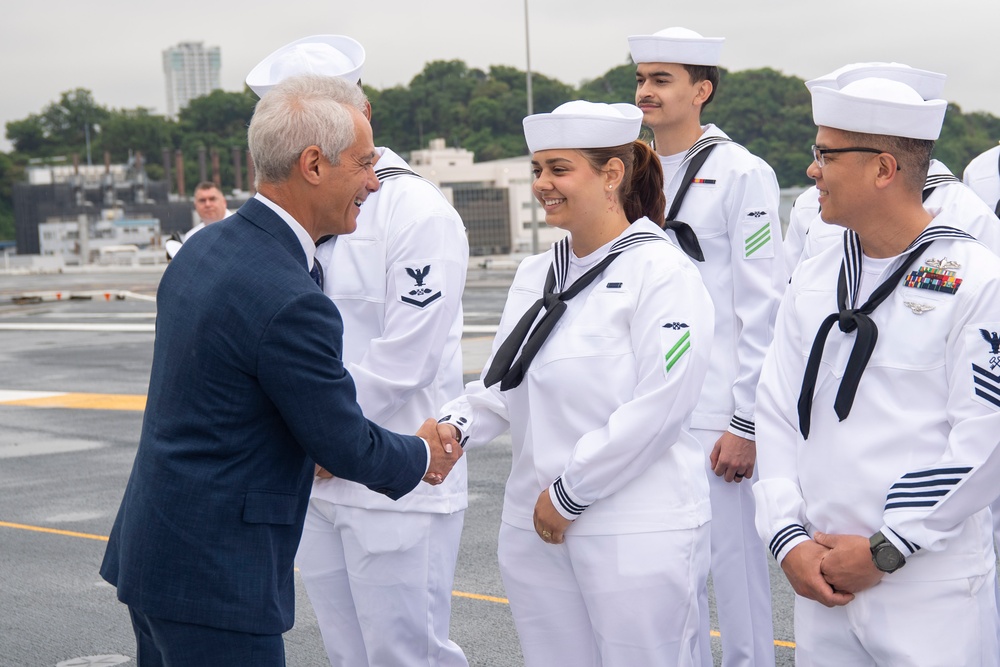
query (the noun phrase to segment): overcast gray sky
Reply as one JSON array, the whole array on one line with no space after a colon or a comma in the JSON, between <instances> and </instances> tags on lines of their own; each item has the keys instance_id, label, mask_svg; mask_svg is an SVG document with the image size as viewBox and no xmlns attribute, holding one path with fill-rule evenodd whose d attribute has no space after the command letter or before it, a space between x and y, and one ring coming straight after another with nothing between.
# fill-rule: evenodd
<instances>
[{"instance_id":1,"label":"overcast gray sky","mask_svg":"<svg viewBox=\"0 0 1000 667\"><path fill-rule=\"evenodd\" d=\"M0 21L0 84L0 126L39 111L68 89L90 88L99 104L116 108L148 107L164 114L166 107L161 51L181 41L199 41L222 48L222 88L239 91L249 70L268 53L294 39L317 33L347 34L361 42L367 50L365 81L378 89L406 83L431 60L458 59L481 69L497 63L525 68L524 0L367 0L347 3L343 0L218 1L166 0L159 2L108 0L9 0ZM889 60L948 74L945 96L966 111L987 111L1000 116L1000 62L995 55L1000 35L1000 0L842 0L822 2L801 0L686 2L634 0L528 0L532 70L574 85L627 61L627 35L651 33L676 24L709 36L726 38L721 65L733 71L764 66L809 79L851 62ZM0 150L10 150L10 143L0 137Z\"/></svg>"}]
</instances>

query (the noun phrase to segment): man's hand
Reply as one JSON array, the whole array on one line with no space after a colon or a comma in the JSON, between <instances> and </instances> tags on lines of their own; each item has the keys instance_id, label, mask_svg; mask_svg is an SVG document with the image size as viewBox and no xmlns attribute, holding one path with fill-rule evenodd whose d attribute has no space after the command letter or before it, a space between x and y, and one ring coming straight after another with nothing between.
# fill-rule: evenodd
<instances>
[{"instance_id":1,"label":"man's hand","mask_svg":"<svg viewBox=\"0 0 1000 667\"><path fill-rule=\"evenodd\" d=\"M710 456L711 468L717 476L724 477L726 482L740 482L746 477L752 477L756 459L756 451L755 442L735 435L727 431L723 433L715 444Z\"/></svg>"},{"instance_id":2,"label":"man's hand","mask_svg":"<svg viewBox=\"0 0 1000 667\"><path fill-rule=\"evenodd\" d=\"M572 522L564 518L553 505L547 488L542 491L536 502L533 519L535 529L543 541L553 544L563 544L565 532Z\"/></svg>"},{"instance_id":3,"label":"man's hand","mask_svg":"<svg viewBox=\"0 0 1000 667\"><path fill-rule=\"evenodd\" d=\"M417 437L422 437L428 442L431 455L430 465L423 479L428 484L437 485L442 483L457 461L462 455L462 450L453 437L445 440L441 439L439 426L434 419L427 419L416 433Z\"/></svg>"},{"instance_id":4,"label":"man's hand","mask_svg":"<svg viewBox=\"0 0 1000 667\"><path fill-rule=\"evenodd\" d=\"M825 579L821 572L822 562L830 550L817 542L810 540L796 545L782 561L781 566L793 588L798 595L814 600L828 607L845 605L855 598L853 594L836 591Z\"/></svg>"},{"instance_id":5,"label":"man's hand","mask_svg":"<svg viewBox=\"0 0 1000 667\"><path fill-rule=\"evenodd\" d=\"M315 477L321 479L331 479L335 476L324 468L317 464L315 466Z\"/></svg>"},{"instance_id":6,"label":"man's hand","mask_svg":"<svg viewBox=\"0 0 1000 667\"><path fill-rule=\"evenodd\" d=\"M876 568L872 558L869 538L855 535L831 535L818 532L813 536L815 541L830 550L821 563L820 571L827 583L839 592L856 593L874 587L885 574Z\"/></svg>"}]
</instances>

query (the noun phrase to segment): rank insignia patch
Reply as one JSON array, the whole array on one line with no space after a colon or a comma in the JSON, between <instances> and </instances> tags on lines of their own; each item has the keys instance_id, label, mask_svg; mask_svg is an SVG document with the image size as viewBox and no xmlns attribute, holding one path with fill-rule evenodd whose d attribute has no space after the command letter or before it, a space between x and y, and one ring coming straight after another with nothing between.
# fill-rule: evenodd
<instances>
[{"instance_id":1,"label":"rank insignia patch","mask_svg":"<svg viewBox=\"0 0 1000 667\"><path fill-rule=\"evenodd\" d=\"M923 289L951 294L955 294L962 283L962 279L957 277L955 269L961 268L958 263L945 260L927 259L918 271L912 271L904 280L904 286L919 289Z\"/></svg>"},{"instance_id":2,"label":"rank insignia patch","mask_svg":"<svg viewBox=\"0 0 1000 667\"><path fill-rule=\"evenodd\" d=\"M1000 323L993 322L970 326L965 329L966 345L971 363L972 392L975 400L994 409L1000 409Z\"/></svg>"},{"instance_id":3,"label":"rank insignia patch","mask_svg":"<svg viewBox=\"0 0 1000 667\"><path fill-rule=\"evenodd\" d=\"M690 336L690 329L688 324L674 321L662 324L660 329L661 335L661 345L664 356L664 376L667 377L674 366L681 360L691 347Z\"/></svg>"},{"instance_id":4,"label":"rank insignia patch","mask_svg":"<svg viewBox=\"0 0 1000 667\"><path fill-rule=\"evenodd\" d=\"M744 247L744 259L761 259L774 257L774 245L772 235L770 217L765 210L753 209L744 211L743 233Z\"/></svg>"},{"instance_id":5,"label":"rank insignia patch","mask_svg":"<svg viewBox=\"0 0 1000 667\"><path fill-rule=\"evenodd\" d=\"M432 266L428 264L421 267L401 267L397 264L396 277L396 282L398 293L398 297L400 301L419 308L423 308L443 297L442 292L434 286L432 278Z\"/></svg>"}]
</instances>

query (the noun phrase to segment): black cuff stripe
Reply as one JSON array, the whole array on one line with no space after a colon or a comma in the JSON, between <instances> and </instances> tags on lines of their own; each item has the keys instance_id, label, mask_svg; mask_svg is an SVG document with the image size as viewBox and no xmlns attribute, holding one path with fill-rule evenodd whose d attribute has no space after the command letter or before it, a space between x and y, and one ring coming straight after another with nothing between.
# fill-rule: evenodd
<instances>
[{"instance_id":1,"label":"black cuff stripe","mask_svg":"<svg viewBox=\"0 0 1000 667\"><path fill-rule=\"evenodd\" d=\"M889 528L890 532L899 539L910 552L910 556L911 555L921 548L916 545L911 543L901 536L895 531Z\"/></svg>"},{"instance_id":2,"label":"black cuff stripe","mask_svg":"<svg viewBox=\"0 0 1000 667\"><path fill-rule=\"evenodd\" d=\"M730 428L752 435L755 435L755 422L741 418L734 415L731 420L730 424Z\"/></svg>"},{"instance_id":3,"label":"black cuff stripe","mask_svg":"<svg viewBox=\"0 0 1000 667\"><path fill-rule=\"evenodd\" d=\"M769 545L769 548L776 560L780 552L790 541L800 536L809 537L809 536L803 525L796 524L792 524L778 531L772 539Z\"/></svg>"},{"instance_id":4,"label":"black cuff stripe","mask_svg":"<svg viewBox=\"0 0 1000 667\"><path fill-rule=\"evenodd\" d=\"M580 515L590 505L582 505L575 502L570 498L565 490L561 477L555 481L554 486L555 494L558 501L564 510L568 513L574 515Z\"/></svg>"}]
</instances>

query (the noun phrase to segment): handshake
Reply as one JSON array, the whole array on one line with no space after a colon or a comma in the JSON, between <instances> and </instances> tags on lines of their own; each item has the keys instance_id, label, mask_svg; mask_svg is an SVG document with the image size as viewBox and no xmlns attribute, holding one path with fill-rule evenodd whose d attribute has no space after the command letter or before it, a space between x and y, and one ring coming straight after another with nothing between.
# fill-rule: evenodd
<instances>
[{"instance_id":1,"label":"handshake","mask_svg":"<svg viewBox=\"0 0 1000 667\"><path fill-rule=\"evenodd\" d=\"M415 435L427 441L430 449L430 464L422 481L432 485L438 485L442 483L463 453L462 449L458 442L459 433L455 427L449 424L439 424L433 419L427 419L422 425ZM318 464L315 467L315 477L322 479L332 479L333 475Z\"/></svg>"},{"instance_id":2,"label":"handshake","mask_svg":"<svg viewBox=\"0 0 1000 667\"><path fill-rule=\"evenodd\" d=\"M422 438L428 442L430 449L430 463L427 472L423 478L424 482L433 485L441 484L463 453L458 441L459 432L452 424L439 424L433 419L427 419L416 433L417 436Z\"/></svg>"}]
</instances>

